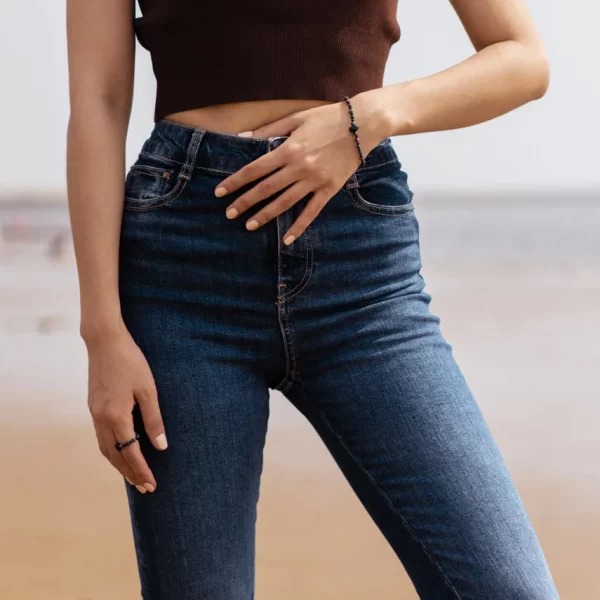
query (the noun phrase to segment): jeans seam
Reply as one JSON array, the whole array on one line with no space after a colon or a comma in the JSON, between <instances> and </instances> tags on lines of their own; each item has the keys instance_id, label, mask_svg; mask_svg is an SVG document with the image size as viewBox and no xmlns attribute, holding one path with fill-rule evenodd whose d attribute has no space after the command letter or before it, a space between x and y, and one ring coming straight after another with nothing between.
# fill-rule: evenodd
<instances>
[{"instance_id":1,"label":"jeans seam","mask_svg":"<svg viewBox=\"0 0 600 600\"><path fill-rule=\"evenodd\" d=\"M194 168L200 171L203 171L220 175L229 175L234 173L237 171L233 171L229 170L210 167L205 166L201 165L195 165L195 167Z\"/></svg>"},{"instance_id":2,"label":"jeans seam","mask_svg":"<svg viewBox=\"0 0 600 600\"><path fill-rule=\"evenodd\" d=\"M154 199L146 203L140 203L136 206L135 204L136 200L125 196L123 209L134 212L144 212L159 208L171 204L181 196L191 178L198 151L203 138L203 133L194 132L187 147L186 162L182 164L178 177L177 183L174 189L169 193ZM129 200L129 204L125 203Z\"/></svg>"},{"instance_id":3,"label":"jeans seam","mask_svg":"<svg viewBox=\"0 0 600 600\"><path fill-rule=\"evenodd\" d=\"M293 385L295 381L296 362L296 358L294 350L292 337L287 318L282 316L280 323L284 339L284 344L286 356L286 372L281 382L275 388L284 393L288 391Z\"/></svg>"},{"instance_id":4,"label":"jeans seam","mask_svg":"<svg viewBox=\"0 0 600 600\"><path fill-rule=\"evenodd\" d=\"M306 264L304 275L300 282L290 291L285 293L277 299L281 302L287 301L300 293L307 285L312 275L314 263L314 256L312 240L312 234L310 228L306 229L305 234L307 237L307 243L310 244L310 251L307 251Z\"/></svg>"},{"instance_id":5,"label":"jeans seam","mask_svg":"<svg viewBox=\"0 0 600 600\"><path fill-rule=\"evenodd\" d=\"M187 180L179 177L178 182L173 191L165 196L162 196L153 200L146 204L138 200L127 197L125 197L124 210L135 212L142 212L149 211L163 207L166 205L171 204L177 200L184 190L187 184ZM138 202L138 207L133 203Z\"/></svg>"},{"instance_id":6,"label":"jeans seam","mask_svg":"<svg viewBox=\"0 0 600 600\"><path fill-rule=\"evenodd\" d=\"M321 418L327 427L336 438L348 455L360 470L367 478L373 487L382 498L387 502L391 509L400 519L406 529L420 546L433 565L437 568L442 576L445 583L455 595L458 600L462 600L461 596L451 582L449 578L439 564L429 552L424 543L409 524L407 520L397 508L386 493L381 488L345 443L341 437L332 426L320 408L318 411ZM302 392L306 397L305 386L301 386Z\"/></svg>"},{"instance_id":7,"label":"jeans seam","mask_svg":"<svg viewBox=\"0 0 600 600\"><path fill-rule=\"evenodd\" d=\"M140 152L140 156L147 156L168 162L172 164L176 164L177 165L182 166L186 163L179 161L167 157L143 150Z\"/></svg>"},{"instance_id":8,"label":"jeans seam","mask_svg":"<svg viewBox=\"0 0 600 600\"><path fill-rule=\"evenodd\" d=\"M274 388L284 393L290 389L294 381L295 365L296 361L293 349L293 342L289 325L285 312L286 308L280 297L277 297L276 303L277 307L277 315L278 321L282 335L284 349L286 362L285 373L282 379ZM279 218L276 219L278 252L277 253L277 271L278 277L277 286L286 285L281 283L281 244Z\"/></svg>"},{"instance_id":9,"label":"jeans seam","mask_svg":"<svg viewBox=\"0 0 600 600\"><path fill-rule=\"evenodd\" d=\"M390 160L382 162L374 165L370 165L362 167L357 168L355 172L357 172L361 173L366 171L371 170L390 164L395 163L400 161L396 158Z\"/></svg>"},{"instance_id":10,"label":"jeans seam","mask_svg":"<svg viewBox=\"0 0 600 600\"><path fill-rule=\"evenodd\" d=\"M356 207L368 213L381 216L396 217L411 216L415 209L415 206L412 200L404 205L393 207L388 207L381 205L372 205L368 206L369 203L361 197L357 187L352 190L349 190L353 202Z\"/></svg>"},{"instance_id":11,"label":"jeans seam","mask_svg":"<svg viewBox=\"0 0 600 600\"><path fill-rule=\"evenodd\" d=\"M156 176L157 172L164 176L164 173L169 173L169 175L173 173L174 168L160 167L156 167L149 165L139 164L135 164L130 167L130 171L135 170L147 171L151 174Z\"/></svg>"},{"instance_id":12,"label":"jeans seam","mask_svg":"<svg viewBox=\"0 0 600 600\"><path fill-rule=\"evenodd\" d=\"M217 134L220 136L224 136L240 140L240 136L237 134L214 130L206 128L185 124L175 121L168 119L163 118L156 123L160 123L162 122L170 126L173 126L185 128L193 130L203 134L205 133L212 134ZM268 141L268 138L264 138L256 136L251 136L253 137L243 138L249 140L256 142L261 142Z\"/></svg>"},{"instance_id":13,"label":"jeans seam","mask_svg":"<svg viewBox=\"0 0 600 600\"><path fill-rule=\"evenodd\" d=\"M412 196L408 203L401 205L394 205L390 206L373 204L362 197L358 183L356 184L358 185L350 187L345 190L350 196L352 201L357 208L366 212L377 215L395 217L409 216L415 211L415 204Z\"/></svg>"}]
</instances>

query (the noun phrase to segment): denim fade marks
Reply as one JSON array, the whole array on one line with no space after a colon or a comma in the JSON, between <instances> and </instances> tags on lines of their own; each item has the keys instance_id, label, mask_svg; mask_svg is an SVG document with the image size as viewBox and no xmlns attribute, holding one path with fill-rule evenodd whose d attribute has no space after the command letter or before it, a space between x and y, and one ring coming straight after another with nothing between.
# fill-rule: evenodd
<instances>
[{"instance_id":1,"label":"denim fade marks","mask_svg":"<svg viewBox=\"0 0 600 600\"><path fill-rule=\"evenodd\" d=\"M146 437L138 410L133 411L141 446L158 482L156 493L143 495L126 486L144 600L248 600L254 597L255 528L271 389L279 389L311 423L405 568L422 600L555 600L559 598L536 534L485 420L443 336L421 273L419 228L413 195L389 137L368 154L366 167L356 170L301 237L288 246L280 240L311 197L307 197L257 231L247 231L244 223L264 203L233 220L226 219L225 208L244 190L216 199L213 191L226 176L284 143L286 137L248 138L185 126L158 120L127 175L120 249L120 295L124 320L152 368L169 443L167 452L156 451Z\"/></svg>"}]
</instances>

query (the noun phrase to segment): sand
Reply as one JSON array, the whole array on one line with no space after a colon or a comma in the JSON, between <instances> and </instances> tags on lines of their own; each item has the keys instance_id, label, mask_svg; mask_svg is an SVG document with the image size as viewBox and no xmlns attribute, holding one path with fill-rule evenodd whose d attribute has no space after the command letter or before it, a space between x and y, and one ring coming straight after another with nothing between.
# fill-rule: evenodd
<instances>
[{"instance_id":1,"label":"sand","mask_svg":"<svg viewBox=\"0 0 600 600\"><path fill-rule=\"evenodd\" d=\"M3 430L0 438L2 494L0 523L0 597L13 600L129 600L140 597L124 489L120 480L96 450L93 431L87 427L55 429ZM337 599L417 599L416 595L402 567L327 455L322 453L318 469L287 468L272 457L290 451L290 443L298 450L303 442L317 445L308 429L292 438L274 434L269 440L259 509L257 563L257 597L264 600ZM596 575L600 544L598 540L599 515L592 505L582 508L564 485L519 477L517 485L536 528L563 599L590 599L600 597L600 587ZM29 434L24 444L23 433Z\"/></svg>"}]
</instances>

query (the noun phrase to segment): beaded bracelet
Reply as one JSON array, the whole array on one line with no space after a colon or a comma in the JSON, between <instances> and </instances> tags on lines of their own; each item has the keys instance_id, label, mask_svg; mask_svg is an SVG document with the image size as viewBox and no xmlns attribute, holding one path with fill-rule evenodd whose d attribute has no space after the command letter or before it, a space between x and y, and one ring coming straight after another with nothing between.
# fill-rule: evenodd
<instances>
[{"instance_id":1,"label":"beaded bracelet","mask_svg":"<svg viewBox=\"0 0 600 600\"><path fill-rule=\"evenodd\" d=\"M350 112L351 124L348 129L353 134L360 158L361 164L363 167L366 165L359 137L357 133L358 127L355 122L353 109L350 100L349 96L344 96L344 100L346 103Z\"/></svg>"}]
</instances>

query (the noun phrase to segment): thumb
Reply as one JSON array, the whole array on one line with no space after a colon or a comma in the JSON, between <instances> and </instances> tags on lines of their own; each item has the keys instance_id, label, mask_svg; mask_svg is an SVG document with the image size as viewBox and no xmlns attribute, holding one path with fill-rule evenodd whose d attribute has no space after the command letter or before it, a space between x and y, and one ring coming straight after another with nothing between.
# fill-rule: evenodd
<instances>
[{"instance_id":1,"label":"thumb","mask_svg":"<svg viewBox=\"0 0 600 600\"><path fill-rule=\"evenodd\" d=\"M136 399L139 406L143 421L145 430L151 442L156 449L164 451L167 447L167 441L165 433L165 429L159 406L156 387L152 385L139 390L135 393Z\"/></svg>"},{"instance_id":2,"label":"thumb","mask_svg":"<svg viewBox=\"0 0 600 600\"><path fill-rule=\"evenodd\" d=\"M284 136L288 135L299 126L298 113L293 113L282 118L259 127L251 131L240 132L238 135L244 137L253 137L268 138L274 136Z\"/></svg>"}]
</instances>

